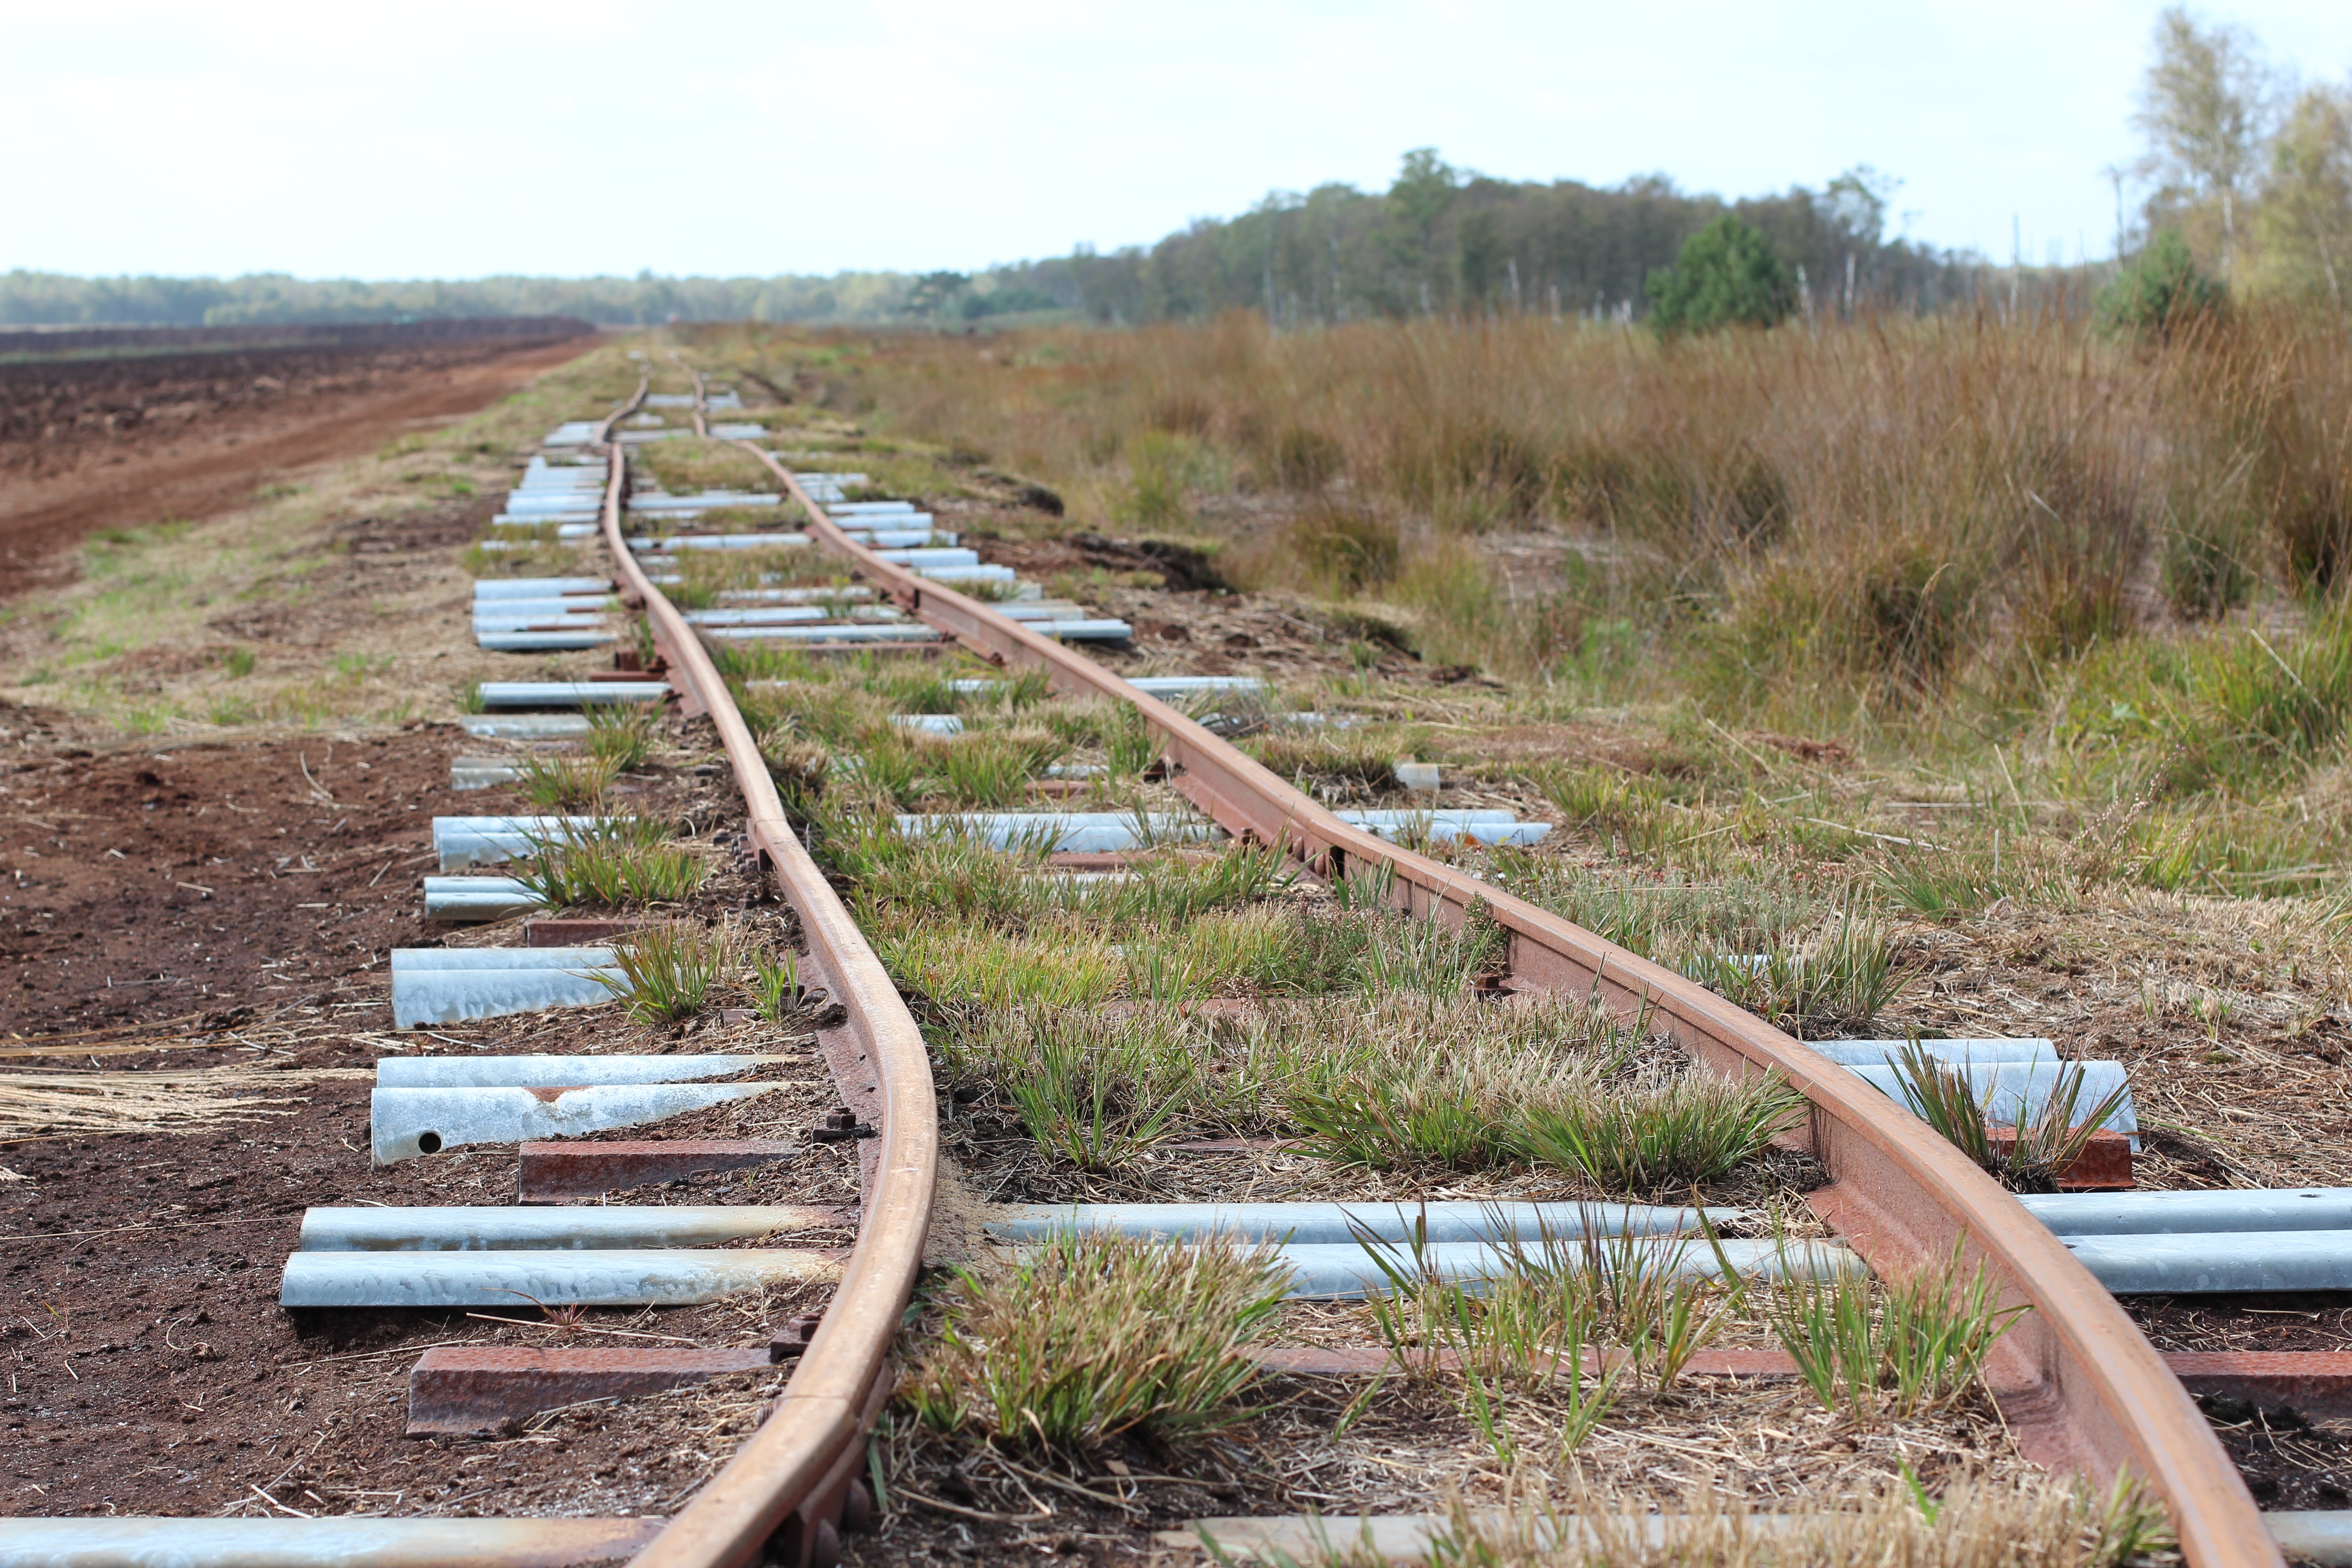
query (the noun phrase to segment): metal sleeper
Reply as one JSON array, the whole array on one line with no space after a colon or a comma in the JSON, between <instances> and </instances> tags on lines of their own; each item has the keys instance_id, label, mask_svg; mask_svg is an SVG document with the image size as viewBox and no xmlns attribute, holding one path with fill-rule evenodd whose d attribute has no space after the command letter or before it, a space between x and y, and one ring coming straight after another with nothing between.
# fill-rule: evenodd
<instances>
[{"instance_id":1,"label":"metal sleeper","mask_svg":"<svg viewBox=\"0 0 2352 1568\"><path fill-rule=\"evenodd\" d=\"M840 1258L832 1252L793 1249L710 1249L520 1250L491 1252L297 1252L289 1255L281 1283L280 1305L290 1308L409 1307L413 1308L692 1305L772 1287L831 1281L839 1276Z\"/></svg>"},{"instance_id":2,"label":"metal sleeper","mask_svg":"<svg viewBox=\"0 0 2352 1568\"><path fill-rule=\"evenodd\" d=\"M556 1086L471 1088L376 1088L371 1095L371 1151L376 1164L387 1164L468 1144L504 1143L572 1136L646 1124L695 1110L751 1098L781 1087L772 1081L739 1084L622 1084L559 1089Z\"/></svg>"}]
</instances>

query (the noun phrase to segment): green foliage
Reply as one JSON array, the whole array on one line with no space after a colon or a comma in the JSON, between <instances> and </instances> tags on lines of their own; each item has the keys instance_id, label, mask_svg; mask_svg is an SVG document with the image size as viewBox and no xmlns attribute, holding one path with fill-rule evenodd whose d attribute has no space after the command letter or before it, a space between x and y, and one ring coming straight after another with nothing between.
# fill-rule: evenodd
<instances>
[{"instance_id":1,"label":"green foliage","mask_svg":"<svg viewBox=\"0 0 2352 1568\"><path fill-rule=\"evenodd\" d=\"M2106 331L2168 340L2198 320L2222 310L2228 303L2224 286L2198 268L2187 242L2176 228L2160 231L2133 261L2126 265L2100 293L2095 309L2096 321Z\"/></svg>"},{"instance_id":2,"label":"green foliage","mask_svg":"<svg viewBox=\"0 0 2352 1568\"><path fill-rule=\"evenodd\" d=\"M611 758L591 754L537 754L525 757L520 769L519 786L533 805L544 810L576 810L598 805L620 768Z\"/></svg>"},{"instance_id":3,"label":"green foliage","mask_svg":"<svg viewBox=\"0 0 2352 1568\"><path fill-rule=\"evenodd\" d=\"M1685 1067L1676 1069L1652 1068L1619 1079L1595 1094L1574 1097L1532 1110L1525 1136L1535 1156L1564 1168L1575 1169L1605 1191L1648 1194L1675 1191L1723 1176L1750 1160L1804 1110L1805 1099L1774 1073L1741 1079Z\"/></svg>"},{"instance_id":4,"label":"green foliage","mask_svg":"<svg viewBox=\"0 0 2352 1568\"><path fill-rule=\"evenodd\" d=\"M2012 1191L2050 1194L2058 1190L2058 1176L2087 1148L2093 1136L2117 1113L2128 1090L2120 1085L2093 1108L2079 1110L2085 1069L2071 1062L2060 1068L2040 1113L2029 1120L2021 1102L2008 1140L1996 1140L1964 1069L1933 1056L1916 1041L1906 1042L1896 1060L1897 1085L1908 1107L1939 1134Z\"/></svg>"},{"instance_id":5,"label":"green foliage","mask_svg":"<svg viewBox=\"0 0 2352 1568\"><path fill-rule=\"evenodd\" d=\"M1765 1300L1765 1313L1809 1389L1825 1408L1861 1420L1883 1416L1901 1418L1949 1403L1973 1385L1994 1345L2027 1307L2001 1308L2000 1286L1983 1268L1965 1277L1957 1247L1951 1260L1879 1290L1863 1272L1786 1279Z\"/></svg>"},{"instance_id":6,"label":"green foliage","mask_svg":"<svg viewBox=\"0 0 2352 1568\"><path fill-rule=\"evenodd\" d=\"M1239 1404L1258 1374L1248 1347L1268 1326L1286 1287L1270 1255L1214 1241L1174 1248L1116 1237L1062 1236L1043 1243L1010 1268L990 1272L961 1271L941 1294L945 1321L907 1379L899 1398L937 1431L967 1434L1012 1449L1072 1450L1097 1447L1135 1432L1166 1443L1221 1431L1254 1414Z\"/></svg>"},{"instance_id":7,"label":"green foliage","mask_svg":"<svg viewBox=\"0 0 2352 1568\"><path fill-rule=\"evenodd\" d=\"M1768 328L1787 318L1796 308L1796 293L1791 277L1763 234L1727 213L1685 241L1672 267L1651 273L1646 285L1652 327L1663 337L1706 331L1733 325Z\"/></svg>"},{"instance_id":8,"label":"green foliage","mask_svg":"<svg viewBox=\"0 0 2352 1568\"><path fill-rule=\"evenodd\" d=\"M650 753L660 716L656 704L604 704L591 707L586 713L591 728L585 742L589 753L608 765L614 775L642 764Z\"/></svg>"},{"instance_id":9,"label":"green foliage","mask_svg":"<svg viewBox=\"0 0 2352 1568\"><path fill-rule=\"evenodd\" d=\"M698 848L662 842L652 835L658 826L620 819L587 827L567 826L560 832L534 841L532 856L515 876L551 909L588 906L625 909L686 900L707 877L710 863Z\"/></svg>"},{"instance_id":10,"label":"green foliage","mask_svg":"<svg viewBox=\"0 0 2352 1568\"><path fill-rule=\"evenodd\" d=\"M618 976L595 975L599 984L626 999L629 1016L645 1025L676 1026L700 1014L714 990L729 979L734 960L733 944L727 933L681 921L644 928L616 942L612 952Z\"/></svg>"}]
</instances>

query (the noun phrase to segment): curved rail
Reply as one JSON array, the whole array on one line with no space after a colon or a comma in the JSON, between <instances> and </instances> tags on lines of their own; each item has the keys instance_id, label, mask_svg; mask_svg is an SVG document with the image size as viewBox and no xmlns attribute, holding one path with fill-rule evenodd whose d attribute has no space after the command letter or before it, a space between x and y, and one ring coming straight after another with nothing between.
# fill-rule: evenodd
<instances>
[{"instance_id":1,"label":"curved rail","mask_svg":"<svg viewBox=\"0 0 2352 1568\"><path fill-rule=\"evenodd\" d=\"M732 443L763 461L808 517L812 537L845 558L909 613L995 663L1044 668L1055 690L1095 694L1133 705L1162 737L1177 787L1235 837L1284 844L1329 875L1356 863L1391 868L1396 901L1412 912L1460 921L1475 902L1507 933L1511 974L1532 989L1596 992L1627 1012L1646 1006L1682 1047L1719 1069L1742 1074L1779 1069L1811 1102L1801 1141L1836 1178L1813 1202L1877 1270L1898 1274L1958 1256L1988 1268L2010 1303L2032 1306L1998 1346L1990 1373L2028 1456L2110 1479L2126 1472L2144 1479L2166 1503L2188 1560L2200 1568L2277 1568L2284 1561L2242 1477L2182 1387L2110 1294L2044 1226L1921 1120L1843 1068L1714 993L1549 911L1350 826L1204 727L1083 656L853 542L772 453L743 440ZM695 427L708 437L698 373Z\"/></svg>"},{"instance_id":2,"label":"curved rail","mask_svg":"<svg viewBox=\"0 0 2352 1568\"><path fill-rule=\"evenodd\" d=\"M862 1458L858 1444L887 1394L887 1351L921 1263L936 1178L937 1110L925 1042L896 987L826 879L793 835L760 751L700 638L636 563L621 530L627 453L609 440L610 467L601 523L627 598L642 605L688 710L709 713L745 798L751 844L799 915L814 965L876 1073L881 1099L879 1173L865 1197L856 1242L819 1328L762 1426L634 1561L641 1568L708 1568L751 1561L781 1529L796 1520L798 1530L780 1544L784 1563L803 1562L831 1521Z\"/></svg>"}]
</instances>

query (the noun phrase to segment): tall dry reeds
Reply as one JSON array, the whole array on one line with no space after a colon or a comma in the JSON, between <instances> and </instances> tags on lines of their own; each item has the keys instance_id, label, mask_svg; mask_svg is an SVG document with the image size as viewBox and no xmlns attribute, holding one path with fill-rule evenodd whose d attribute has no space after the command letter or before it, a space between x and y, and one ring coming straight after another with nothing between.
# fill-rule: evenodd
<instances>
[{"instance_id":1,"label":"tall dry reeds","mask_svg":"<svg viewBox=\"0 0 2352 1568\"><path fill-rule=\"evenodd\" d=\"M826 384L893 431L949 444L1060 487L1078 523L1214 540L1222 570L1242 585L1402 605L1431 658L1479 662L1513 676L1609 673L1690 691L1717 707L1818 723L1899 715L1961 689L1995 698L2037 687L2053 666L2147 626L2224 614L2263 584L2291 594L2335 591L2352 573L2352 345L2341 332L2290 315L2242 311L2159 344L2106 338L2062 315L2011 321L1980 313L1724 335L1662 346L1644 334L1538 318L1383 321L1282 334L1241 313L1205 326L888 340L826 351ZM1500 564L1486 538L1539 527L1556 534L1555 564L1533 570ZM807 354L806 339L743 353Z\"/></svg>"}]
</instances>

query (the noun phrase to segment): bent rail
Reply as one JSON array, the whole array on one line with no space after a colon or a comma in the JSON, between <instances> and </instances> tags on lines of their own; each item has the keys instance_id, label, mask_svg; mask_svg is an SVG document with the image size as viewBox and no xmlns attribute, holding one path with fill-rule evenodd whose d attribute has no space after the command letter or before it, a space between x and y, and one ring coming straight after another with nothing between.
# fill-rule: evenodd
<instances>
[{"instance_id":1,"label":"bent rail","mask_svg":"<svg viewBox=\"0 0 2352 1568\"><path fill-rule=\"evenodd\" d=\"M795 1513L800 1531L782 1560L799 1563L857 1467L858 1444L886 1395L889 1345L920 1266L936 1179L937 1109L924 1039L886 971L792 829L752 734L734 705L707 648L635 560L621 531L626 452L609 442L612 458L601 522L628 597L641 603L688 710L709 712L747 803L749 837L759 858L799 914L815 965L877 1075L881 1100L879 1173L864 1200L857 1240L821 1324L765 1422L634 1561L641 1568L709 1568L751 1561Z\"/></svg>"},{"instance_id":2,"label":"bent rail","mask_svg":"<svg viewBox=\"0 0 2352 1568\"><path fill-rule=\"evenodd\" d=\"M1198 723L1075 651L853 542L773 455L750 442L735 442L772 470L810 520L810 531L914 616L996 663L1044 668L1055 690L1091 693L1134 706L1163 739L1178 788L1234 836L1282 844L1331 875L1354 863L1391 868L1396 901L1412 912L1461 921L1475 903L1507 933L1512 974L1541 990L1596 991L1623 1011L1647 1006L1679 1045L1722 1071L1781 1071L1811 1106L1801 1142L1836 1178L1814 1201L1875 1268L1896 1275L1958 1256L1990 1269L2009 1303L2033 1307L2000 1342L1992 1365L2006 1413L2030 1456L2109 1479L2128 1473L2145 1480L2167 1504L2188 1560L2200 1568L2274 1568L2284 1562L2239 1472L2189 1396L2114 1299L2052 1233L1920 1119L1807 1046L1687 979L1529 903L1350 826ZM707 437L698 374L696 428Z\"/></svg>"}]
</instances>

